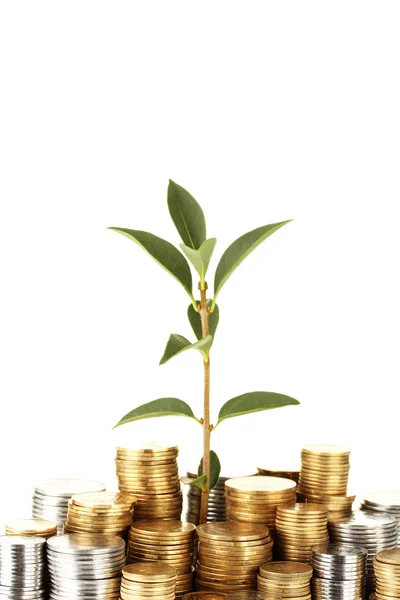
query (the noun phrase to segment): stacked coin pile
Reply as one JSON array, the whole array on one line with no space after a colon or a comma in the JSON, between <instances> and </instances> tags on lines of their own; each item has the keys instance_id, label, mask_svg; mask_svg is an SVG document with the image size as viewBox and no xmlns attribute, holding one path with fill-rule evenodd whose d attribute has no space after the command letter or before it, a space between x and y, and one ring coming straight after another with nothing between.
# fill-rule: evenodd
<instances>
[{"instance_id":1,"label":"stacked coin pile","mask_svg":"<svg viewBox=\"0 0 400 600\"><path fill-rule=\"evenodd\" d=\"M193 588L193 562L196 527L192 523L166 520L154 521L145 520L134 522L130 529L128 547L128 562L148 562L161 561L173 567L176 572L176 594L181 595L190 592Z\"/></svg>"},{"instance_id":2,"label":"stacked coin pile","mask_svg":"<svg viewBox=\"0 0 400 600\"><path fill-rule=\"evenodd\" d=\"M135 501L134 497L126 494L102 491L74 495L69 501L67 519L64 528L65 533L101 533L108 534L123 535L129 526L131 525Z\"/></svg>"},{"instance_id":3,"label":"stacked coin pile","mask_svg":"<svg viewBox=\"0 0 400 600\"><path fill-rule=\"evenodd\" d=\"M278 561L265 564L260 567L260 573L258 577L258 591L262 598L296 598L296 600L311 600L310 582L313 571L309 565L300 562Z\"/></svg>"},{"instance_id":4,"label":"stacked coin pile","mask_svg":"<svg viewBox=\"0 0 400 600\"><path fill-rule=\"evenodd\" d=\"M298 493L297 496L298 501L303 502L310 502L325 505L328 510L328 520L336 520L344 518L351 515L352 511L352 506L356 496L354 495L341 496L317 495L305 494Z\"/></svg>"},{"instance_id":5,"label":"stacked coin pile","mask_svg":"<svg viewBox=\"0 0 400 600\"><path fill-rule=\"evenodd\" d=\"M329 522L330 537L332 542L361 546L367 550L367 591L373 591L375 585L373 565L373 558L380 551L388 549L395 549L397 546L397 522L391 515L374 513L370 511L354 511L351 516L343 520L333 521Z\"/></svg>"},{"instance_id":6,"label":"stacked coin pile","mask_svg":"<svg viewBox=\"0 0 400 600\"><path fill-rule=\"evenodd\" d=\"M265 462L262 467L257 467L258 474L264 476L268 476L279 477L293 480L297 484L299 480L300 470L300 464L297 463L297 461L292 461L289 465L281 461L275 463L271 462Z\"/></svg>"},{"instance_id":7,"label":"stacked coin pile","mask_svg":"<svg viewBox=\"0 0 400 600\"><path fill-rule=\"evenodd\" d=\"M89 535L70 534L49 538L47 545L48 566L50 574L50 600L64 600L68 598L94 598L98 600L115 600L119 598L121 575L122 569L125 563L125 543L120 537L112 535Z\"/></svg>"},{"instance_id":8,"label":"stacked coin pile","mask_svg":"<svg viewBox=\"0 0 400 600\"><path fill-rule=\"evenodd\" d=\"M220 477L218 483L210 492L209 497L207 521L226 521L225 491L225 482L229 479L226 477ZM187 505L186 520L197 525L198 525L200 521L201 489L194 485L187 485ZM186 476L190 479L194 479L198 476L188 471Z\"/></svg>"},{"instance_id":9,"label":"stacked coin pile","mask_svg":"<svg viewBox=\"0 0 400 600\"><path fill-rule=\"evenodd\" d=\"M5 525L5 531L6 535L38 536L47 539L57 534L57 524L47 520L30 518L32 519L17 519Z\"/></svg>"},{"instance_id":10,"label":"stacked coin pile","mask_svg":"<svg viewBox=\"0 0 400 600\"><path fill-rule=\"evenodd\" d=\"M294 503L289 505L279 506L277 510L276 523L278 546L278 552L281 559L285 561L297 561L310 563L312 556L312 547L318 544L328 543L329 539L328 528L328 511L323 505L310 503Z\"/></svg>"},{"instance_id":11,"label":"stacked coin pile","mask_svg":"<svg viewBox=\"0 0 400 600\"><path fill-rule=\"evenodd\" d=\"M174 600L175 596L175 590L176 574L174 568L158 561L153 563L137 563L126 566L122 572L122 576L120 596L121 600L141 600L145 598L149 600L153 599L168 600Z\"/></svg>"},{"instance_id":12,"label":"stacked coin pile","mask_svg":"<svg viewBox=\"0 0 400 600\"><path fill-rule=\"evenodd\" d=\"M0 536L0 598L6 598L18 600L40 600L44 598L46 594L45 571L46 562L45 555L45 549L46 541L44 538L32 536L5 536Z\"/></svg>"},{"instance_id":13,"label":"stacked coin pile","mask_svg":"<svg viewBox=\"0 0 400 600\"><path fill-rule=\"evenodd\" d=\"M365 597L366 575L366 567L367 551L360 547L342 544L329 544L321 546L317 546L313 548L312 563L314 574L312 582L313 600L330 600L333 598L345 598L349 600L361 600Z\"/></svg>"},{"instance_id":14,"label":"stacked coin pile","mask_svg":"<svg viewBox=\"0 0 400 600\"><path fill-rule=\"evenodd\" d=\"M138 498L135 508L135 520L149 519L167 519L176 520L181 518L182 506L182 495L177 465L178 447L162 447L155 444L150 444L146 447L133 449L117 448L116 461L116 469L119 489L121 492L133 494Z\"/></svg>"},{"instance_id":15,"label":"stacked coin pile","mask_svg":"<svg viewBox=\"0 0 400 600\"><path fill-rule=\"evenodd\" d=\"M204 591L231 592L255 588L259 565L272 560L272 551L273 543L267 527L261 524L256 524L236 522L214 522L201 525L196 528L199 542L198 553L198 561L196 567L196 580L197 588Z\"/></svg>"},{"instance_id":16,"label":"stacked coin pile","mask_svg":"<svg viewBox=\"0 0 400 600\"><path fill-rule=\"evenodd\" d=\"M394 600L400 598L400 550L398 549L379 552L374 559L374 569L376 581L376 590L375 595L377 600L386 600L388 597Z\"/></svg>"},{"instance_id":17,"label":"stacked coin pile","mask_svg":"<svg viewBox=\"0 0 400 600\"><path fill-rule=\"evenodd\" d=\"M350 464L349 462L350 450L341 446L329 445L308 445L302 448L301 457L302 462L299 480L298 492L305 495L318 496L346 496Z\"/></svg>"},{"instance_id":18,"label":"stacked coin pile","mask_svg":"<svg viewBox=\"0 0 400 600\"><path fill-rule=\"evenodd\" d=\"M389 491L387 492L368 493L364 498L361 505L361 509L380 513L383 512L390 514L395 518L398 524L398 530L400 526L400 491Z\"/></svg>"},{"instance_id":19,"label":"stacked coin pile","mask_svg":"<svg viewBox=\"0 0 400 600\"><path fill-rule=\"evenodd\" d=\"M52 521L57 523L59 533L62 533L64 524L67 516L68 502L72 495L87 492L95 492L105 490L105 486L101 483L96 481L81 479L62 478L58 479L49 479L40 483L35 487L33 496L32 517Z\"/></svg>"},{"instance_id":20,"label":"stacked coin pile","mask_svg":"<svg viewBox=\"0 0 400 600\"><path fill-rule=\"evenodd\" d=\"M226 493L226 514L228 520L263 524L267 525L272 535L275 535L275 520L277 508L280 505L296 501L296 483L291 480L278 477L257 476L230 479L225 483Z\"/></svg>"}]
</instances>

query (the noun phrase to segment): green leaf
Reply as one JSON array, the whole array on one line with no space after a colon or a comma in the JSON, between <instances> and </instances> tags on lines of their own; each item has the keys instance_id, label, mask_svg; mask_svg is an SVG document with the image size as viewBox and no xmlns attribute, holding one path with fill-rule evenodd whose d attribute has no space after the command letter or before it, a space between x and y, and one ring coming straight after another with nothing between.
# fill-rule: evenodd
<instances>
[{"instance_id":1,"label":"green leaf","mask_svg":"<svg viewBox=\"0 0 400 600\"><path fill-rule=\"evenodd\" d=\"M190 304L187 312L189 321L195 334L198 339L202 339L202 335L201 318L199 313L194 309L193 304ZM214 338L217 327L219 320L219 309L218 305L215 305L214 311L209 314L209 331L210 335ZM207 306L211 306L211 299L207 299ZM199 306L200 302L197 302L198 307Z\"/></svg>"},{"instance_id":2,"label":"green leaf","mask_svg":"<svg viewBox=\"0 0 400 600\"><path fill-rule=\"evenodd\" d=\"M160 361L160 365L165 363L173 357L184 351L191 349L199 350L203 356L204 361L208 363L208 351L212 343L212 337L210 334L205 338L198 341L199 342L192 343L183 336L176 334L171 334L166 346L163 356Z\"/></svg>"},{"instance_id":3,"label":"green leaf","mask_svg":"<svg viewBox=\"0 0 400 600\"><path fill-rule=\"evenodd\" d=\"M300 405L299 401L291 397L279 393L260 391L245 393L230 400L225 403L220 410L216 427L219 423L226 419L255 412L269 410L291 405Z\"/></svg>"},{"instance_id":4,"label":"green leaf","mask_svg":"<svg viewBox=\"0 0 400 600\"><path fill-rule=\"evenodd\" d=\"M195 479L190 478L186 477L181 477L180 480L186 485L194 485L198 487L203 491L207 490L207 475L203 475Z\"/></svg>"},{"instance_id":5,"label":"green leaf","mask_svg":"<svg viewBox=\"0 0 400 600\"><path fill-rule=\"evenodd\" d=\"M209 264L210 260L214 250L216 242L216 238L211 238L204 241L200 248L196 250L189 247L182 243L181 242L180 246L182 250L188 259L193 265L198 273L200 277L201 284L205 284L204 283L206 274ZM205 287L202 285L202 290Z\"/></svg>"},{"instance_id":6,"label":"green leaf","mask_svg":"<svg viewBox=\"0 0 400 600\"><path fill-rule=\"evenodd\" d=\"M181 283L193 301L192 288L192 277L189 265L177 248L167 241L153 234L144 231L121 228L113 227L108 228L125 236L136 243L146 251L168 272Z\"/></svg>"},{"instance_id":7,"label":"green leaf","mask_svg":"<svg viewBox=\"0 0 400 600\"><path fill-rule=\"evenodd\" d=\"M200 420L195 417L192 410L188 404L177 398L165 397L167 398L160 398L142 405L134 409L125 415L114 427L115 428L121 425L138 420L149 418L167 416L182 416L189 417L200 423Z\"/></svg>"},{"instance_id":8,"label":"green leaf","mask_svg":"<svg viewBox=\"0 0 400 600\"><path fill-rule=\"evenodd\" d=\"M211 450L210 453L210 483L209 490L213 489L218 483L221 469L221 465L218 457L216 453ZM198 470L198 476L203 475L203 459L202 457Z\"/></svg>"},{"instance_id":9,"label":"green leaf","mask_svg":"<svg viewBox=\"0 0 400 600\"><path fill-rule=\"evenodd\" d=\"M206 225L203 211L198 203L189 192L182 187L171 180L169 181L167 200L170 214L173 221L184 244L194 249L199 248L206 238Z\"/></svg>"},{"instance_id":10,"label":"green leaf","mask_svg":"<svg viewBox=\"0 0 400 600\"><path fill-rule=\"evenodd\" d=\"M212 311L217 297L221 289L233 272L252 251L267 238L290 221L290 220L282 222L268 225L257 228L241 236L228 247L222 256L216 269L214 281L214 297L211 309Z\"/></svg>"}]
</instances>

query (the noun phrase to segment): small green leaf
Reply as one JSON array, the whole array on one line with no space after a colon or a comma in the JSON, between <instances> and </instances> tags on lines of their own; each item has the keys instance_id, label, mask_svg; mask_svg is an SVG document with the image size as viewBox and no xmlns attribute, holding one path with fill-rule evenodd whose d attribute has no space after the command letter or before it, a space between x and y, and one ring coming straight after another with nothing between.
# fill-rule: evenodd
<instances>
[{"instance_id":1,"label":"small green leaf","mask_svg":"<svg viewBox=\"0 0 400 600\"><path fill-rule=\"evenodd\" d=\"M169 179L168 194L167 199L170 215L184 244L194 249L199 248L206 238L206 225L203 211L198 203L189 192L182 187Z\"/></svg>"},{"instance_id":2,"label":"small green leaf","mask_svg":"<svg viewBox=\"0 0 400 600\"><path fill-rule=\"evenodd\" d=\"M201 318L199 313L194 309L193 304L190 304L187 312L189 321L195 334L198 339L202 339L202 333ZM209 331L210 335L214 338L217 327L219 320L219 309L218 305L215 305L214 311L209 314ZM207 299L207 306L211 306L211 299ZM197 302L198 307L199 306L200 302Z\"/></svg>"},{"instance_id":3,"label":"small green leaf","mask_svg":"<svg viewBox=\"0 0 400 600\"><path fill-rule=\"evenodd\" d=\"M214 284L214 297L211 309L212 311L217 297L221 289L233 272L252 251L267 238L290 221L290 220L282 222L276 223L257 228L243 235L233 242L225 251L220 260L215 273Z\"/></svg>"},{"instance_id":4,"label":"small green leaf","mask_svg":"<svg viewBox=\"0 0 400 600\"><path fill-rule=\"evenodd\" d=\"M291 405L300 405L299 401L291 397L279 393L260 391L245 393L226 402L222 407L219 412L217 425L224 420L229 418L260 411L268 410Z\"/></svg>"},{"instance_id":5,"label":"small green leaf","mask_svg":"<svg viewBox=\"0 0 400 600\"><path fill-rule=\"evenodd\" d=\"M180 478L182 482L186 485L194 485L198 487L203 491L207 490L207 475L203 475L195 479L190 478L186 477L182 477Z\"/></svg>"},{"instance_id":6,"label":"small green leaf","mask_svg":"<svg viewBox=\"0 0 400 600\"><path fill-rule=\"evenodd\" d=\"M210 453L210 485L209 490L213 489L218 483L221 469L221 465L218 457L216 453L211 450ZM203 459L202 457L198 470L198 476L201 476L203 473Z\"/></svg>"},{"instance_id":7,"label":"small green leaf","mask_svg":"<svg viewBox=\"0 0 400 600\"><path fill-rule=\"evenodd\" d=\"M203 356L206 363L208 360L208 351L212 343L212 337L210 334L205 338L198 341L199 342L192 343L183 336L176 334L171 334L166 346L163 356L160 361L160 365L165 363L173 357L186 350L193 349L199 350Z\"/></svg>"},{"instance_id":8,"label":"small green leaf","mask_svg":"<svg viewBox=\"0 0 400 600\"><path fill-rule=\"evenodd\" d=\"M155 400L142 405L134 409L125 415L114 427L115 428L121 425L138 420L149 418L167 416L182 416L189 417L200 423L200 420L195 417L193 412L189 405L183 401L177 398L166 397Z\"/></svg>"},{"instance_id":9,"label":"small green leaf","mask_svg":"<svg viewBox=\"0 0 400 600\"><path fill-rule=\"evenodd\" d=\"M108 228L125 236L136 243L146 251L168 272L181 283L193 301L192 288L192 277L189 265L177 248L167 241L153 234L144 231L121 228L113 227Z\"/></svg>"},{"instance_id":10,"label":"small green leaf","mask_svg":"<svg viewBox=\"0 0 400 600\"><path fill-rule=\"evenodd\" d=\"M202 286L202 289L204 289L203 285L205 280L205 276L209 265L210 260L214 250L216 242L216 238L212 238L205 240L198 250L193 249L182 243L181 242L180 246L182 250L190 262L192 263L199 275Z\"/></svg>"}]
</instances>

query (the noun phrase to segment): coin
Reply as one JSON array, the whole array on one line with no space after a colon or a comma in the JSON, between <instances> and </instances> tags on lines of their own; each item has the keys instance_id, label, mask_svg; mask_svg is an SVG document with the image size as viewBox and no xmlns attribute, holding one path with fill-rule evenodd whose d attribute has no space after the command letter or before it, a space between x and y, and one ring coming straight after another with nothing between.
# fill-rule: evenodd
<instances>
[{"instance_id":1,"label":"coin","mask_svg":"<svg viewBox=\"0 0 400 600\"><path fill-rule=\"evenodd\" d=\"M48 538L57 534L57 523L51 521L40 519L17 519L5 525L5 531L7 535L33 535Z\"/></svg>"}]
</instances>

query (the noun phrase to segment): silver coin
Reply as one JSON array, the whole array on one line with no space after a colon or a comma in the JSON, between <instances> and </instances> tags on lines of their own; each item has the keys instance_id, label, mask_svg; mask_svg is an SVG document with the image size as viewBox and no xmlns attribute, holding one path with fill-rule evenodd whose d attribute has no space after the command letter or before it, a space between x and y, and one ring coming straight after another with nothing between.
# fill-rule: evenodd
<instances>
[{"instance_id":1,"label":"silver coin","mask_svg":"<svg viewBox=\"0 0 400 600\"><path fill-rule=\"evenodd\" d=\"M49 479L40 483L35 486L35 493L48 496L68 498L75 494L91 492L97 492L104 491L105 487L103 483L96 481L77 478L58 478L56 479Z\"/></svg>"},{"instance_id":2,"label":"silver coin","mask_svg":"<svg viewBox=\"0 0 400 600\"><path fill-rule=\"evenodd\" d=\"M53 537L48 540L48 548L56 552L60 552L69 554L90 553L95 553L100 554L109 552L111 550L123 549L125 547L125 543L123 539L117 536L102 534L68 534L60 536Z\"/></svg>"}]
</instances>

